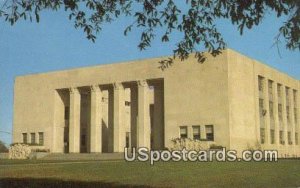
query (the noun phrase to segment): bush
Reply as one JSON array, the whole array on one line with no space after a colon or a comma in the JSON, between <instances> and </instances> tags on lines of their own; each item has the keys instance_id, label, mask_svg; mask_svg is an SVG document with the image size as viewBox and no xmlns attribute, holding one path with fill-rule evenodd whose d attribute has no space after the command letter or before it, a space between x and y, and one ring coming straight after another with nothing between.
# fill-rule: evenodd
<instances>
[{"instance_id":1,"label":"bush","mask_svg":"<svg viewBox=\"0 0 300 188\"><path fill-rule=\"evenodd\" d=\"M220 149L220 150L224 148L224 147L220 145L212 144L211 146L210 144L210 149Z\"/></svg>"},{"instance_id":2,"label":"bush","mask_svg":"<svg viewBox=\"0 0 300 188\"><path fill-rule=\"evenodd\" d=\"M30 155L31 151L30 147L28 145L19 143L15 143L11 145L9 149L9 159L28 159Z\"/></svg>"},{"instance_id":3,"label":"bush","mask_svg":"<svg viewBox=\"0 0 300 188\"><path fill-rule=\"evenodd\" d=\"M0 153L7 153L8 152L8 148L5 146L4 141L3 143L0 139Z\"/></svg>"},{"instance_id":4,"label":"bush","mask_svg":"<svg viewBox=\"0 0 300 188\"><path fill-rule=\"evenodd\" d=\"M256 150L262 150L262 147L259 141L256 141L254 145L250 145L248 142L247 146L247 150L252 151L252 152Z\"/></svg>"},{"instance_id":5,"label":"bush","mask_svg":"<svg viewBox=\"0 0 300 188\"><path fill-rule=\"evenodd\" d=\"M182 150L184 147L187 150L193 150L197 151L210 149L209 148L209 143L205 141L194 140L187 138L184 139L180 138L176 138L171 140L172 141L172 145L170 149L171 150Z\"/></svg>"},{"instance_id":6,"label":"bush","mask_svg":"<svg viewBox=\"0 0 300 188\"><path fill-rule=\"evenodd\" d=\"M17 143L19 142L10 144L10 147L13 146L20 144L24 144L22 143Z\"/></svg>"},{"instance_id":7,"label":"bush","mask_svg":"<svg viewBox=\"0 0 300 188\"><path fill-rule=\"evenodd\" d=\"M19 142L10 144L10 146L13 146L17 144L24 144L30 146L42 146L40 144L36 143L25 143L27 144L23 143L17 143Z\"/></svg>"},{"instance_id":8,"label":"bush","mask_svg":"<svg viewBox=\"0 0 300 188\"><path fill-rule=\"evenodd\" d=\"M49 153L51 151L48 149L42 149L38 148L36 149L32 149L32 152L45 152Z\"/></svg>"}]
</instances>

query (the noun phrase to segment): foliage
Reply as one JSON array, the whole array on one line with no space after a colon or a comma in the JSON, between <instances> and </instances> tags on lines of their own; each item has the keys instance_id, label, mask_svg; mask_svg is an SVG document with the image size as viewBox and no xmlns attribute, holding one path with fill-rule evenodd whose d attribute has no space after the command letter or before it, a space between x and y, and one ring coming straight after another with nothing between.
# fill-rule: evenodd
<instances>
[{"instance_id":1,"label":"foliage","mask_svg":"<svg viewBox=\"0 0 300 188\"><path fill-rule=\"evenodd\" d=\"M262 150L263 149L259 141L256 141L254 145L250 145L248 142L247 146L247 150L252 151L250 152L254 152L256 150Z\"/></svg>"},{"instance_id":2,"label":"foliage","mask_svg":"<svg viewBox=\"0 0 300 188\"><path fill-rule=\"evenodd\" d=\"M48 149L38 148L36 149L32 149L32 152L44 152L48 153L51 151Z\"/></svg>"},{"instance_id":3,"label":"foliage","mask_svg":"<svg viewBox=\"0 0 300 188\"><path fill-rule=\"evenodd\" d=\"M209 148L209 146L210 142L205 141L195 140L188 138L182 139L184 138L175 138L171 140L172 144L170 150L183 150L185 148L187 150L193 150L197 151L210 149Z\"/></svg>"},{"instance_id":4,"label":"foliage","mask_svg":"<svg viewBox=\"0 0 300 188\"><path fill-rule=\"evenodd\" d=\"M28 159L30 155L31 151L30 146L26 144L18 143L17 143L10 146L9 151L9 159Z\"/></svg>"},{"instance_id":5,"label":"foliage","mask_svg":"<svg viewBox=\"0 0 300 188\"><path fill-rule=\"evenodd\" d=\"M8 148L5 146L4 142L0 140L0 153L7 153L8 152Z\"/></svg>"},{"instance_id":6,"label":"foliage","mask_svg":"<svg viewBox=\"0 0 300 188\"><path fill-rule=\"evenodd\" d=\"M144 50L148 47L150 47L153 40L157 35L158 29L163 29L164 33L160 36L161 42L168 42L172 33L178 32L183 34L183 38L178 41L173 51L174 57L160 62L162 69L166 68L172 64L174 59L178 57L182 60L186 59L190 53L194 52L200 63L205 60L204 54L199 51L200 47L204 47L214 56L220 53L226 46L221 34L216 27L216 20L221 19L228 19L236 26L241 35L242 35L245 28L249 29L260 24L265 14L271 12L275 12L277 17L286 16L287 19L280 28L275 40L279 40L283 36L287 48L291 50L300 50L300 33L299 29L300 21L300 1L298 0L236 0L187 0L184 2L187 8L179 7L179 1L171 0L67 0L6 0L0 12L0 16L12 25L16 23L19 19L28 19L32 21L34 17L38 23L40 20L40 12L44 10L52 10L56 11L63 7L68 12L70 20L74 21L74 27L83 30L87 38L94 42L96 38L96 34L101 31L104 23L109 23L123 16L129 16L134 19L133 23L128 26L124 31L124 36L134 28L141 29L140 41L137 48Z\"/></svg>"},{"instance_id":7,"label":"foliage","mask_svg":"<svg viewBox=\"0 0 300 188\"><path fill-rule=\"evenodd\" d=\"M25 145L32 146L43 146L41 144L37 143L26 143L27 144ZM25 143L21 143L17 142L18 143L13 143L9 145L12 146L19 144L25 144Z\"/></svg>"},{"instance_id":8,"label":"foliage","mask_svg":"<svg viewBox=\"0 0 300 188\"><path fill-rule=\"evenodd\" d=\"M212 144L211 146L210 144L210 149L215 149L220 150L218 149L223 149L224 147L220 145Z\"/></svg>"}]
</instances>

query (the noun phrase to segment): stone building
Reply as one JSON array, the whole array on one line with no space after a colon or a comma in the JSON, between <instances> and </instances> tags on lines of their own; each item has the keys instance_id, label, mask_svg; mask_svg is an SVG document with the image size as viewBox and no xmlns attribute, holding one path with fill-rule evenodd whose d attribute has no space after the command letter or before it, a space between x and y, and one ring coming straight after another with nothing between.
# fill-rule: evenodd
<instances>
[{"instance_id":1,"label":"stone building","mask_svg":"<svg viewBox=\"0 0 300 188\"><path fill-rule=\"evenodd\" d=\"M300 156L299 136L300 128L299 118L300 102L299 98L300 82L287 75L229 49L216 57L207 56L206 63L200 64L193 56L184 62L177 62L172 66L163 71L159 67L158 61L162 58L139 60L125 63L111 64L45 73L21 76L15 78L14 99L14 111L13 142L30 143L57 153L112 152L123 152L125 147L147 147L153 149L163 149L170 146L172 139L177 137L196 139L239 151L259 145L264 149L277 149L281 156Z\"/></svg>"}]
</instances>

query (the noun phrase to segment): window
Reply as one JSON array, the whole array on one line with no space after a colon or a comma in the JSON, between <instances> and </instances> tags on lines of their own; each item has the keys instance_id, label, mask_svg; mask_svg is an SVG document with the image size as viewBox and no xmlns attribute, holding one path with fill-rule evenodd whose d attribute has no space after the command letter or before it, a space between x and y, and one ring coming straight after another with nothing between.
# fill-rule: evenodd
<instances>
[{"instance_id":1,"label":"window","mask_svg":"<svg viewBox=\"0 0 300 188\"><path fill-rule=\"evenodd\" d=\"M263 117L264 115L264 100L263 99L259 99L259 107L260 117Z\"/></svg>"},{"instance_id":2,"label":"window","mask_svg":"<svg viewBox=\"0 0 300 188\"><path fill-rule=\"evenodd\" d=\"M130 132L126 132L126 148L129 148L130 140Z\"/></svg>"},{"instance_id":3,"label":"window","mask_svg":"<svg viewBox=\"0 0 300 188\"><path fill-rule=\"evenodd\" d=\"M271 144L274 144L275 142L275 130L271 129L271 133L270 131L271 135Z\"/></svg>"},{"instance_id":4,"label":"window","mask_svg":"<svg viewBox=\"0 0 300 188\"><path fill-rule=\"evenodd\" d=\"M297 139L299 139L298 134L296 131L295 136L295 144L298 145L299 144L299 140Z\"/></svg>"},{"instance_id":5,"label":"window","mask_svg":"<svg viewBox=\"0 0 300 188\"><path fill-rule=\"evenodd\" d=\"M264 91L263 90L263 82L264 78L260 76L258 76L258 87L260 92Z\"/></svg>"},{"instance_id":6,"label":"window","mask_svg":"<svg viewBox=\"0 0 300 188\"><path fill-rule=\"evenodd\" d=\"M22 133L23 137L23 143L26 144L27 144L27 133Z\"/></svg>"},{"instance_id":7,"label":"window","mask_svg":"<svg viewBox=\"0 0 300 188\"><path fill-rule=\"evenodd\" d=\"M297 105L297 90L293 90L293 98L295 109Z\"/></svg>"},{"instance_id":8,"label":"window","mask_svg":"<svg viewBox=\"0 0 300 188\"><path fill-rule=\"evenodd\" d=\"M64 114L64 118L65 120L69 120L69 106L65 106Z\"/></svg>"},{"instance_id":9,"label":"window","mask_svg":"<svg viewBox=\"0 0 300 188\"><path fill-rule=\"evenodd\" d=\"M181 126L180 129L180 138L184 138L183 139L187 138L187 126Z\"/></svg>"},{"instance_id":10,"label":"window","mask_svg":"<svg viewBox=\"0 0 300 188\"><path fill-rule=\"evenodd\" d=\"M278 98L281 98L281 84L277 84L277 92Z\"/></svg>"},{"instance_id":11,"label":"window","mask_svg":"<svg viewBox=\"0 0 300 188\"><path fill-rule=\"evenodd\" d=\"M294 121L296 125L297 123L297 108L294 108Z\"/></svg>"},{"instance_id":12,"label":"window","mask_svg":"<svg viewBox=\"0 0 300 188\"><path fill-rule=\"evenodd\" d=\"M279 132L280 144L284 145L285 144L284 139L283 131L281 131Z\"/></svg>"},{"instance_id":13,"label":"window","mask_svg":"<svg viewBox=\"0 0 300 188\"><path fill-rule=\"evenodd\" d=\"M287 121L290 122L290 111L289 108L290 110L289 106L286 106L286 109Z\"/></svg>"},{"instance_id":14,"label":"window","mask_svg":"<svg viewBox=\"0 0 300 188\"><path fill-rule=\"evenodd\" d=\"M44 145L44 133L42 132L37 133L39 134L39 145Z\"/></svg>"},{"instance_id":15,"label":"window","mask_svg":"<svg viewBox=\"0 0 300 188\"><path fill-rule=\"evenodd\" d=\"M269 80L268 83L268 91L270 101L272 98L273 100L273 81Z\"/></svg>"},{"instance_id":16,"label":"window","mask_svg":"<svg viewBox=\"0 0 300 188\"><path fill-rule=\"evenodd\" d=\"M130 106L130 102L129 101L125 101L125 106Z\"/></svg>"},{"instance_id":17,"label":"window","mask_svg":"<svg viewBox=\"0 0 300 188\"><path fill-rule=\"evenodd\" d=\"M288 132L288 144L291 145L292 145L292 143L291 132Z\"/></svg>"},{"instance_id":18,"label":"window","mask_svg":"<svg viewBox=\"0 0 300 188\"><path fill-rule=\"evenodd\" d=\"M282 121L283 120L282 111L282 104L278 104L278 112L279 120Z\"/></svg>"},{"instance_id":19,"label":"window","mask_svg":"<svg viewBox=\"0 0 300 188\"><path fill-rule=\"evenodd\" d=\"M285 91L286 97L286 104L288 107L290 102L289 95L289 89L287 86L285 90L286 92Z\"/></svg>"},{"instance_id":20,"label":"window","mask_svg":"<svg viewBox=\"0 0 300 188\"><path fill-rule=\"evenodd\" d=\"M273 106L273 102L271 101L269 101L269 113L271 118L274 118L274 113Z\"/></svg>"},{"instance_id":21,"label":"window","mask_svg":"<svg viewBox=\"0 0 300 188\"><path fill-rule=\"evenodd\" d=\"M264 144L265 142L265 129L264 128L260 128L260 134L261 144Z\"/></svg>"},{"instance_id":22,"label":"window","mask_svg":"<svg viewBox=\"0 0 300 188\"><path fill-rule=\"evenodd\" d=\"M31 133L31 144L35 144L36 143L35 138L35 133Z\"/></svg>"},{"instance_id":23,"label":"window","mask_svg":"<svg viewBox=\"0 0 300 188\"><path fill-rule=\"evenodd\" d=\"M196 140L200 140L200 126L193 126L193 139Z\"/></svg>"},{"instance_id":24,"label":"window","mask_svg":"<svg viewBox=\"0 0 300 188\"><path fill-rule=\"evenodd\" d=\"M206 133L206 139L209 141L214 141L214 129L213 125L205 125Z\"/></svg>"}]
</instances>

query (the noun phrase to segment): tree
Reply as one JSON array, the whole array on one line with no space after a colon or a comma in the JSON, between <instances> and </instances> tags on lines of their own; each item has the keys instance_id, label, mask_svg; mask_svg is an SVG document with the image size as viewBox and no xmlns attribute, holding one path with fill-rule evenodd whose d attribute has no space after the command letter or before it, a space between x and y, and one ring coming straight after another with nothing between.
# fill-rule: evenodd
<instances>
[{"instance_id":1,"label":"tree","mask_svg":"<svg viewBox=\"0 0 300 188\"><path fill-rule=\"evenodd\" d=\"M0 11L0 16L12 25L16 23L19 19L28 19L32 21L35 17L36 22L40 22L40 12L47 9L55 11L63 7L68 13L70 18L74 23L74 27L83 30L89 40L95 42L96 34L100 32L104 23L110 23L124 15L134 19L133 23L124 29L124 36L134 28L141 28L141 38L138 47L141 51L151 46L151 43L155 37L160 37L162 42L168 42L171 34L175 32L179 32L183 34L183 38L179 40L173 50L174 54L173 58L166 59L161 61L161 68L164 69L173 63L173 59L178 57L182 60L186 59L190 53L196 52L195 55L200 63L205 60L204 54L199 51L199 47L204 47L214 56L218 55L226 46L221 34L217 29L215 23L216 19L228 19L236 26L241 35L242 35L245 28L249 29L260 24L265 14L271 11L276 13L277 17L286 16L287 19L280 28L276 40L283 38L287 49L292 50L300 50L300 32L299 28L300 22L300 0L186 0L184 3L188 9L177 6L179 1L171 0L67 0L6 0ZM164 33L160 36L157 36L158 29L163 29Z\"/></svg>"},{"instance_id":2,"label":"tree","mask_svg":"<svg viewBox=\"0 0 300 188\"><path fill-rule=\"evenodd\" d=\"M8 148L5 146L4 141L3 143L0 139L0 153L4 153L8 152Z\"/></svg>"}]
</instances>

